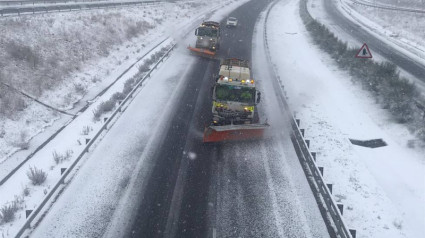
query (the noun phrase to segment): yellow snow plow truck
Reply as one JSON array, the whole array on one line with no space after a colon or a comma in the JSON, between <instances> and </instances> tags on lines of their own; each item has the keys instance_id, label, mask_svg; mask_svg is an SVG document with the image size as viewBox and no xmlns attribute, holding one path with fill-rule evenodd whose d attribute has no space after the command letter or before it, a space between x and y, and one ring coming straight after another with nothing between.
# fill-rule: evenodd
<instances>
[{"instance_id":1,"label":"yellow snow plow truck","mask_svg":"<svg viewBox=\"0 0 425 238\"><path fill-rule=\"evenodd\" d=\"M206 21L201 24L201 26L196 29L195 34L197 37L196 42L194 47L189 46L188 48L191 52L201 56L208 57L213 57L216 55L216 51L219 49L220 43L220 25L218 22L210 21Z\"/></svg>"},{"instance_id":2,"label":"yellow snow plow truck","mask_svg":"<svg viewBox=\"0 0 425 238\"><path fill-rule=\"evenodd\" d=\"M212 104L212 111L213 117L210 126L205 128L203 142L216 142L238 140L246 140L262 138L264 133L265 129L269 127L268 123L260 124L256 105L260 102L261 94L255 87L255 81L252 79L248 61L239 59L231 58L222 61L216 82L213 88Z\"/></svg>"}]
</instances>

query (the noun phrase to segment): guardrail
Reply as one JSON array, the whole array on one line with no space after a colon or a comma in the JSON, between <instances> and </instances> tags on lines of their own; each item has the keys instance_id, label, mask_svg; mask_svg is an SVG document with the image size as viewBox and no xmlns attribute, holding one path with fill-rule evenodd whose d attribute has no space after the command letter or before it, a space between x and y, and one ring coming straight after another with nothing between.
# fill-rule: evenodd
<instances>
[{"instance_id":1,"label":"guardrail","mask_svg":"<svg viewBox=\"0 0 425 238\"><path fill-rule=\"evenodd\" d=\"M166 1L128 1L126 2L99 2L75 4L70 4L45 6L23 7L12 7L0 9L0 16L12 16L24 14L46 13L66 11L87 10L105 8L110 8L127 6L136 5L152 5L165 2Z\"/></svg>"},{"instance_id":2,"label":"guardrail","mask_svg":"<svg viewBox=\"0 0 425 238\"><path fill-rule=\"evenodd\" d=\"M108 130L108 126L113 126L113 120L118 119L118 116L122 114L128 106L128 104L133 98L137 93L138 89L142 86L144 81L149 78L152 72L157 68L159 64L163 62L165 58L169 56L170 52L175 48L176 44L173 44L170 48L155 64L148 72L145 76L141 78L138 82L118 106L111 115L104 123L97 133L94 136L86 145L83 150L71 165L70 167L66 169L59 180L55 185L49 192L42 201L31 213L24 224L18 232L15 237L21 237L25 230L31 228L31 224L39 214L44 207L49 201L50 199L59 188L59 187L65 183L65 180L69 175L73 169L78 163L86 154L99 137L106 131Z\"/></svg>"},{"instance_id":3,"label":"guardrail","mask_svg":"<svg viewBox=\"0 0 425 238\"><path fill-rule=\"evenodd\" d=\"M44 4L48 4L67 3L88 2L93 2L108 1L106 0L38 0L20 1L3 1L1 0L0 2L0 6L20 5L29 5Z\"/></svg>"},{"instance_id":4,"label":"guardrail","mask_svg":"<svg viewBox=\"0 0 425 238\"><path fill-rule=\"evenodd\" d=\"M371 3L372 2L353 0L349 0L355 4L360 5L371 7L388 10L400 11L416 13L425 13L425 10L421 9L408 8L393 6L381 4L375 2Z\"/></svg>"},{"instance_id":5,"label":"guardrail","mask_svg":"<svg viewBox=\"0 0 425 238\"><path fill-rule=\"evenodd\" d=\"M320 211L328 230L329 234L332 238L336 237L347 238L352 238L351 232L347 227L343 220L342 215L327 186L318 168L315 163L312 155L298 125L298 120L292 114L286 99L284 88L276 69L272 63L270 53L270 51L267 40L267 22L270 11L273 5L277 3L276 0L269 8L265 17L264 36L264 42L266 50L267 60L273 72L275 80L274 83L275 88L280 88L280 92L279 96L285 109L288 113L292 128L291 139L301 165L305 173L308 182L318 205ZM306 1L304 0L304 5L306 8Z\"/></svg>"},{"instance_id":6,"label":"guardrail","mask_svg":"<svg viewBox=\"0 0 425 238\"><path fill-rule=\"evenodd\" d=\"M296 119L294 117L291 121L292 130L291 140L294 146L301 164L307 177L309 183L320 209L321 213L329 215L329 217L324 217L325 222L331 218L333 224L327 224L328 230L330 228L334 230L330 235L334 237L351 238L351 234L344 222L340 211L334 200L330 191L325 182L319 169L314 161L313 156L309 150L308 145L304 139Z\"/></svg>"}]
</instances>

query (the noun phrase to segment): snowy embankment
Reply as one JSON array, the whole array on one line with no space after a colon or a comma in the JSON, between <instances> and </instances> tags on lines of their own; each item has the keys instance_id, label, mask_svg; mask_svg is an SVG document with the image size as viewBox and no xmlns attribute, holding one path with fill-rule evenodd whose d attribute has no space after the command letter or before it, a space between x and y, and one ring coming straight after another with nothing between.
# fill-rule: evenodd
<instances>
[{"instance_id":1,"label":"snowy embankment","mask_svg":"<svg viewBox=\"0 0 425 238\"><path fill-rule=\"evenodd\" d=\"M357 237L425 237L425 163L423 148L408 148L407 143L412 137L406 128L393 122L387 112L379 106L371 96L351 81L351 76L340 70L330 57L314 45L299 16L299 1L292 0L287 6L279 2L270 14L268 29L271 57L285 86L289 99L289 104L301 120L301 127L306 129L306 138L311 140L311 150L317 152L317 164L324 167L324 178L327 183L332 183L335 199L344 204L344 219L349 227L357 230ZM365 140L382 138L388 145L384 147L372 149L355 146L350 143L349 139Z\"/></svg>"},{"instance_id":2,"label":"snowy embankment","mask_svg":"<svg viewBox=\"0 0 425 238\"><path fill-rule=\"evenodd\" d=\"M344 16L355 24L357 24L376 38L390 46L395 50L405 55L414 60L418 64L424 64L425 58L425 49L420 42L421 42L424 36L420 33L423 26L423 14L406 13L384 10L375 10L382 13L374 13L374 10L363 6L354 5L350 0L343 1L335 1L337 8ZM365 42L360 42L342 29L328 16L324 4L324 0L309 0L308 5L309 11L314 18L325 25L341 40L347 43L349 47L358 48ZM400 70L400 75L415 83L420 90L425 92L425 83L403 70ZM372 50L373 57L375 61L384 62L388 60ZM374 19L381 15L381 19ZM397 13L395 18L393 13ZM401 30L405 33L400 34ZM369 16L366 12L370 12Z\"/></svg>"},{"instance_id":3,"label":"snowy embankment","mask_svg":"<svg viewBox=\"0 0 425 238\"><path fill-rule=\"evenodd\" d=\"M404 54L415 60L419 64L425 64L425 48L423 45L423 39L425 39L425 34L422 29L425 27L425 14L386 10L354 4L348 0L344 0L337 3L340 12L346 17L355 23L359 24L362 28L366 30L382 41L385 42ZM316 15L316 10L312 12Z\"/></svg>"},{"instance_id":4,"label":"snowy embankment","mask_svg":"<svg viewBox=\"0 0 425 238\"><path fill-rule=\"evenodd\" d=\"M117 45L108 50L109 56L104 58L94 57L80 66L79 73L70 74L68 79L83 83L87 91L84 95L75 98L78 107L83 107L84 103L78 104L78 100L92 98L109 85L125 70L153 47L171 35L178 41L180 37L193 29L202 19L207 18L212 11L224 6L240 4L244 1L210 1L193 4L177 3L164 4L160 6L153 6L149 9L143 8L104 10L94 13L62 13L57 16L64 17L63 21L70 23L67 27L72 28L80 24L70 24L75 20L80 21L92 17L104 19L112 17L116 14L130 18L152 19L146 16L157 12L161 17L167 15L162 21L154 25L141 36L117 42L124 45ZM102 125L103 121L93 120L93 112L99 104L107 100L116 92L121 92L126 81L138 72L138 67L143 61L135 65L103 94L91 101L88 109L81 113L61 132L0 187L0 206L4 208L12 205L18 207L13 221L0 224L0 233L6 237L14 236L25 220L25 209L34 209L59 179L61 168L67 168L81 151L87 139L91 138ZM74 89L72 83L64 83L55 89L49 91L40 96L44 101L59 107L69 105L68 103L60 104L64 94L73 96ZM27 120L37 121L41 117L50 118L53 113L36 104L30 102L28 106L19 116L41 114L37 116L26 116ZM27 172L30 166L40 169L47 173L47 180L41 185L32 185L27 176ZM15 121L10 120L7 129L20 128L37 129L40 125L29 123L20 124ZM165 84L173 90L173 81L168 78ZM80 108L70 108L69 112L76 112ZM69 47L79 47L82 45L73 45L68 41ZM139 107L143 109L143 113L147 113L148 107ZM43 26L43 18L36 21ZM85 49L84 53L93 53L89 49ZM155 117L150 117L152 123L155 124ZM105 174L110 178L115 178L115 175ZM161 108L159 100L156 109ZM148 15L139 14L141 10ZM155 101L155 97L151 95L150 99ZM146 58L155 53L153 50ZM95 76L98 80L89 80ZM167 41L163 45L167 45L171 40ZM154 89L151 93L158 93ZM90 37L96 37L92 33ZM188 62L186 59L180 62ZM105 183L103 187L109 187ZM175 19L180 20L178 24ZM223 10L221 14L226 14ZM117 11L121 13L113 13Z\"/></svg>"},{"instance_id":5,"label":"snowy embankment","mask_svg":"<svg viewBox=\"0 0 425 238\"><path fill-rule=\"evenodd\" d=\"M358 23L363 27L377 35L386 42L390 42L394 45L407 51L419 58L418 60L423 62L425 59L425 48L423 45L423 39L425 39L425 32L422 30L425 26L425 14L388 10L353 4L350 0L345 0L339 4L341 12L349 18L353 19L357 23Z\"/></svg>"},{"instance_id":6,"label":"snowy embankment","mask_svg":"<svg viewBox=\"0 0 425 238\"><path fill-rule=\"evenodd\" d=\"M195 3L160 3L149 6L136 6L132 8L124 8L65 13L56 13L32 16L4 18L0 20L0 32L2 39L0 46L0 82L7 83L17 89L25 92L52 106L75 113L85 105L85 101L91 100L117 77L116 70L120 73L133 62L130 58L140 57L147 44L157 39L149 33L153 31L172 32L169 24L176 20L182 20L190 18L194 13L205 5L206 1ZM55 121L60 120L59 124L63 124L70 117L64 117L29 100L1 85L0 110L0 163L9 160L20 160L28 155L40 141L36 136L45 130L50 130ZM13 156L19 151L19 155Z\"/></svg>"}]
</instances>

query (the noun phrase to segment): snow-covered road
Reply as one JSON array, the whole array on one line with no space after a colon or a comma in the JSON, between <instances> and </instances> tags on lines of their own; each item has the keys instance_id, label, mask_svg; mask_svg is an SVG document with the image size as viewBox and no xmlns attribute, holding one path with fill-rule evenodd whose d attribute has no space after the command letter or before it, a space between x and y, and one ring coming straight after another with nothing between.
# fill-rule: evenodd
<instances>
[{"instance_id":1,"label":"snow-covered road","mask_svg":"<svg viewBox=\"0 0 425 238\"><path fill-rule=\"evenodd\" d=\"M194 123L182 138L188 138L182 155L164 152L164 156L175 158L182 156L183 177L181 218L176 232L180 234L198 234L203 228L189 226L194 223L202 225L204 219L209 226L214 226L214 232L220 237L244 236L289 237L328 237L327 231L315 201L287 134L284 121L287 117L278 107L277 99L273 90L264 93L263 116L270 114L270 121L278 132L270 139L263 142L252 142L206 147L198 143L201 132L198 127L203 127L202 121L208 121L204 113L209 111L210 103L203 99L208 91L202 86L198 100L203 103L189 106L188 114L194 110ZM182 47L155 73L138 96L81 168L76 177L33 233L35 237L51 237L57 234L65 236L100 236L108 224L109 219L114 212L112 224L109 224L107 236L112 237L123 234L122 227L129 228L130 216L136 212L137 204L143 196L143 189L155 164L163 157L156 157L154 151L165 148L174 149L156 142L167 141L174 136L165 134L169 129L179 133L182 129L169 126L172 120L176 120L176 125L180 125L180 114L173 115L186 105L177 106L180 101L185 104L187 96L179 95L194 86L187 80L193 80L188 70L201 64L192 65L197 59L186 55L186 50ZM252 56L254 75L264 90L269 90L273 82L265 80L271 77L264 66L265 59L263 38L264 22L264 11L254 27L245 23L254 33L254 49ZM227 51L238 57L250 55L251 40L235 38L236 46ZM204 205L216 215L205 218L201 209ZM235 30L225 30L224 37L239 37ZM261 11L261 4L252 2L252 6ZM246 20L255 23L255 16L246 16ZM196 196L206 190L208 198ZM211 77L208 72L204 77L207 81ZM213 150L211 154L204 154L209 148ZM175 173L165 168L165 173ZM118 203L121 194L125 195ZM191 40L183 40L186 44ZM204 200L207 204L199 204ZM161 202L159 206L167 206ZM251 33L238 32L246 35ZM118 204L119 210L114 210ZM176 152L183 148L176 148ZM80 193L82 197L74 195ZM237 209L231 213L230 209ZM191 230L184 230L185 226Z\"/></svg>"}]
</instances>

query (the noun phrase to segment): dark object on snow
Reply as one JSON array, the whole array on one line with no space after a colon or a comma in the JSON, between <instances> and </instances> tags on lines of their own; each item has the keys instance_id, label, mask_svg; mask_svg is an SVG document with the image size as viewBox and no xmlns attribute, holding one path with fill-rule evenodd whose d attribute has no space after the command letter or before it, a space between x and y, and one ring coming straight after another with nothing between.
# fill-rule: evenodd
<instances>
[{"instance_id":1,"label":"dark object on snow","mask_svg":"<svg viewBox=\"0 0 425 238\"><path fill-rule=\"evenodd\" d=\"M380 147L387 146L387 143L381 139L365 140L361 140L349 139L352 144L360 146L372 148L376 148Z\"/></svg>"}]
</instances>

